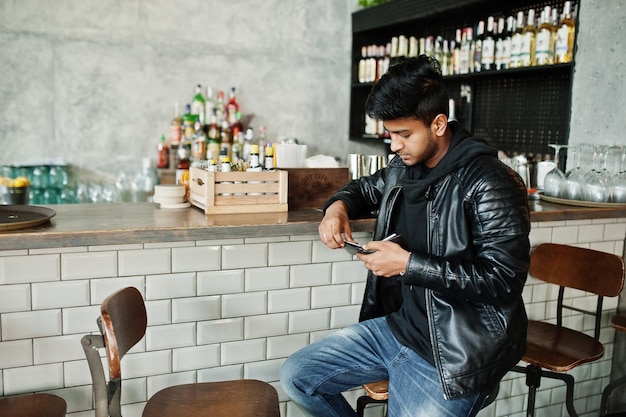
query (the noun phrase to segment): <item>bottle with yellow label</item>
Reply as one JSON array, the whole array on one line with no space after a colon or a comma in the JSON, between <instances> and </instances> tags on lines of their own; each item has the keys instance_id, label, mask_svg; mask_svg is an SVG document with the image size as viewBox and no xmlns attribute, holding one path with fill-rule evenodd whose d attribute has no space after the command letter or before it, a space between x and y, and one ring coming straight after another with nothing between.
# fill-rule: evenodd
<instances>
[{"instance_id":1,"label":"bottle with yellow label","mask_svg":"<svg viewBox=\"0 0 626 417\"><path fill-rule=\"evenodd\" d=\"M571 8L571 1L565 1L563 12L563 17L557 30L557 37L555 49L555 63L565 63L573 61L574 45L575 23L572 17Z\"/></svg>"}]
</instances>

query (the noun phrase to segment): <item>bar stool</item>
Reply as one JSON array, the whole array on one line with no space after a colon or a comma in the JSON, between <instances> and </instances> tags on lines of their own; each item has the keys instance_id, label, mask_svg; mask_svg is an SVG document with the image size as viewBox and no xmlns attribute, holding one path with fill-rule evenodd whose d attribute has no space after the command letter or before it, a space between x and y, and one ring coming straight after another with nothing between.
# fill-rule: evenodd
<instances>
[{"instance_id":1,"label":"bar stool","mask_svg":"<svg viewBox=\"0 0 626 417\"><path fill-rule=\"evenodd\" d=\"M626 412L623 412L606 414L608 410L608 401L611 395L615 389L624 384L626 384L626 376L624 376L611 383L603 390L601 402L600 412L600 416L613 417L626 417ZM611 322L612 327L619 331L626 332L626 314L618 314L612 317Z\"/></svg>"},{"instance_id":2,"label":"bar stool","mask_svg":"<svg viewBox=\"0 0 626 417\"><path fill-rule=\"evenodd\" d=\"M31 393L4 397L0 397L0 417L65 417L66 411L66 403L64 399L56 395L45 393Z\"/></svg>"},{"instance_id":3,"label":"bar stool","mask_svg":"<svg viewBox=\"0 0 626 417\"><path fill-rule=\"evenodd\" d=\"M526 367L516 366L511 370L526 374L526 384L529 388L527 407L527 416L534 416L536 391L543 377L558 379L566 383L566 396L565 403L570 416L577 416L573 403L574 385L574 377L566 372L582 364L594 361L602 357L604 353L604 347L599 341L601 322L603 297L614 297L620 294L624 281L624 263L621 257L600 251L565 245L548 243L537 246L531 254L530 267L530 274L540 280L559 286L556 324L530 320L528 324L526 352L521 359L528 364ZM563 308L593 316L595 320L594 338L583 333L563 326ZM574 305L565 305L563 300L565 288L571 288L595 294L597 298L595 311L584 310Z\"/></svg>"},{"instance_id":4,"label":"bar stool","mask_svg":"<svg viewBox=\"0 0 626 417\"><path fill-rule=\"evenodd\" d=\"M356 411L359 416L363 417L366 406L373 403L386 403L389 397L388 390L388 379L365 384L361 387L365 390L365 395L361 396L357 399L357 404ZM493 391L486 398L481 408L484 408L491 404L497 397L499 390L499 384L497 384Z\"/></svg>"},{"instance_id":5,"label":"bar stool","mask_svg":"<svg viewBox=\"0 0 626 417\"><path fill-rule=\"evenodd\" d=\"M127 287L108 296L101 304L101 315L96 319L102 335L85 335L81 341L89 366L93 383L96 417L121 417L121 406L120 399L122 378L121 371L121 360L128 351L145 336L147 318L144 301L139 291L133 287ZM149 399L142 414L143 417L250 417L280 417L278 397L276 390L268 383L256 380L233 380L228 381L185 384L164 388ZM104 348L106 352L109 375L107 383L98 348Z\"/></svg>"}]
</instances>

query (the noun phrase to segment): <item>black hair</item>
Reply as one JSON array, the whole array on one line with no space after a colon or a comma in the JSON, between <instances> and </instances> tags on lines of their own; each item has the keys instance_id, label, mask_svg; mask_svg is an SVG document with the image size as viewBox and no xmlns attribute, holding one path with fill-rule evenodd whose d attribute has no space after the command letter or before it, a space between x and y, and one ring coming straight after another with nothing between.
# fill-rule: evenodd
<instances>
[{"instance_id":1,"label":"black hair","mask_svg":"<svg viewBox=\"0 0 626 417\"><path fill-rule=\"evenodd\" d=\"M449 106L449 97L443 78L439 62L434 58L424 54L414 58L403 59L390 66L387 71L374 86L370 92L365 105L366 113L374 119L386 121L407 118L415 118L429 125L439 113L448 116Z\"/></svg>"}]
</instances>

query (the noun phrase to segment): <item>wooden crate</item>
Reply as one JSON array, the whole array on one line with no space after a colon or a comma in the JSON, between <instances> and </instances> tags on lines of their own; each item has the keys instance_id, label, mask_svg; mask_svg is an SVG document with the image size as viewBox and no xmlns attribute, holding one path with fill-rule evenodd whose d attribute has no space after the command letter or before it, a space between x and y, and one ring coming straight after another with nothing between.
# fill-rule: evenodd
<instances>
[{"instance_id":1,"label":"wooden crate","mask_svg":"<svg viewBox=\"0 0 626 417\"><path fill-rule=\"evenodd\" d=\"M189 203L202 209L208 214L256 213L269 212L284 212L288 210L288 172L279 170L259 172L210 172L201 168L191 167L190 172Z\"/></svg>"},{"instance_id":2,"label":"wooden crate","mask_svg":"<svg viewBox=\"0 0 626 417\"><path fill-rule=\"evenodd\" d=\"M299 209L318 208L322 208L329 197L330 197L350 181L350 177L349 168L288 168L288 203L291 210Z\"/></svg>"}]
</instances>

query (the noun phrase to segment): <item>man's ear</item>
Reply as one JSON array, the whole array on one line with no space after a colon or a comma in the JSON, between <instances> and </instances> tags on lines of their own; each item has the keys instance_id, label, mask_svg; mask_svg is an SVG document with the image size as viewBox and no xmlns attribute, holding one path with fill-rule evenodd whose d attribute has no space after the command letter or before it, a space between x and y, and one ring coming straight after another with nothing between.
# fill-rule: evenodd
<instances>
[{"instance_id":1,"label":"man's ear","mask_svg":"<svg viewBox=\"0 0 626 417\"><path fill-rule=\"evenodd\" d=\"M443 114L438 114L434 119L432 123L431 124L431 128L434 134L438 136L442 136L445 134L447 127L448 121L447 117Z\"/></svg>"}]
</instances>

